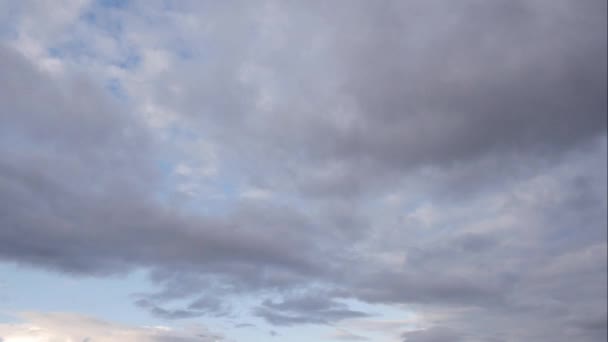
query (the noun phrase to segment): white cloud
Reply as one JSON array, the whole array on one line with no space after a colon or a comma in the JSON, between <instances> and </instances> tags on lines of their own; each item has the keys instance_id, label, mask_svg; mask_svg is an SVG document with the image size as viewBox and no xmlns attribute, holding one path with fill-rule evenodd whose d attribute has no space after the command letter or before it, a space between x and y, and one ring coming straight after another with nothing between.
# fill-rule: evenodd
<instances>
[{"instance_id":1,"label":"white cloud","mask_svg":"<svg viewBox=\"0 0 608 342\"><path fill-rule=\"evenodd\" d=\"M62 342L85 341L108 342L112 341L135 342L190 341L197 341L212 342L224 340L222 336L210 333L207 329L202 327L186 329L175 329L167 327L144 327L130 326L108 322L99 319L78 314L66 313L52 313L29 312L18 315L23 321L19 323L8 323L0 324L0 335L4 342Z\"/></svg>"}]
</instances>

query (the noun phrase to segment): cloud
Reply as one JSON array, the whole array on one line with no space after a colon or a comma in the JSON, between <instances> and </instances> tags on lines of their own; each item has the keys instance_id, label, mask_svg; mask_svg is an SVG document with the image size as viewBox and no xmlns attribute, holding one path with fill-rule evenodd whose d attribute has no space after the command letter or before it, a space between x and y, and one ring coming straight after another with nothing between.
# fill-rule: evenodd
<instances>
[{"instance_id":1,"label":"cloud","mask_svg":"<svg viewBox=\"0 0 608 342\"><path fill-rule=\"evenodd\" d=\"M406 341L452 339L563 341L605 338L606 262L606 2L535 1L437 3L425 1L334 2L213 4L205 2L184 2L165 8L137 1L119 8L67 1L64 11L50 11L47 5L10 6L15 17L2 24L0 53L0 228L0 259L79 275L100 276L146 268L159 291L137 294L136 305L163 319L232 315L230 302L240 296L255 296L252 312L272 325L329 324L372 314L345 305L344 299L416 309L422 329L404 334Z\"/></svg>"},{"instance_id":2,"label":"cloud","mask_svg":"<svg viewBox=\"0 0 608 342\"><path fill-rule=\"evenodd\" d=\"M238 217L222 220L201 217L191 218L154 200L164 190L148 186L160 182L159 174L153 170L154 157L149 149L153 148L143 127L113 106L100 89L96 89L84 79L55 79L37 70L20 55L5 48L0 51L7 82L2 99L7 115L2 117L3 144L0 182L4 216L3 226L13 228L1 230L4 243L0 254L33 264L42 263L50 267L76 273L99 273L121 271L134 265L155 264L159 261L173 263L193 264L210 257L214 260L225 251L224 257L252 261L257 259L265 263L290 263L291 256L287 249L280 257L271 255L274 248L283 248L267 237L256 232L251 225L244 226ZM281 230L280 221L292 219L277 214L277 221L265 214L267 227L274 225ZM313 265L293 254L294 261L306 274ZM261 214L243 211L243 220L249 216ZM142 244L149 247L133 249L132 243ZM293 240L295 244L306 243L305 239ZM30 94L28 99L20 94ZM25 235L35 239L24 239Z\"/></svg>"},{"instance_id":3,"label":"cloud","mask_svg":"<svg viewBox=\"0 0 608 342\"><path fill-rule=\"evenodd\" d=\"M0 335L3 341L9 342L14 341L103 341L146 342L175 342L204 341L215 342L225 340L222 336L210 332L203 327L187 330L174 329L166 327L144 327L130 326L109 322L78 314L66 313L51 313L29 312L19 315L23 322L17 323L6 323L0 324Z\"/></svg>"},{"instance_id":4,"label":"cloud","mask_svg":"<svg viewBox=\"0 0 608 342\"><path fill-rule=\"evenodd\" d=\"M311 294L297 295L283 299L281 302L275 302L271 300L265 300L260 306L255 309L255 314L260 317L273 324L281 326L288 326L298 324L330 324L334 322L350 318L364 317L369 315L363 312L349 309L348 305L334 300L330 297L325 296L319 293L314 292Z\"/></svg>"},{"instance_id":5,"label":"cloud","mask_svg":"<svg viewBox=\"0 0 608 342\"><path fill-rule=\"evenodd\" d=\"M605 82L605 31L598 29L606 19L600 14L606 5L598 1L583 5L544 1L485 4L473 1L445 6L416 2L405 4L387 1L373 5L359 1L340 12L340 4L299 6L277 5L258 11L246 6L226 22L216 23L217 36L205 36L223 53L232 57L207 63L177 63L175 73L163 75L158 81L163 84L180 83L184 92L177 97L164 97L162 105L176 108L188 121L219 136L222 144L264 163L248 164L250 173L260 172L259 177L279 177L268 182L293 182L300 193L319 197L356 195L359 191L391 184L403 171L427 166L447 168L455 164L477 162L497 154L508 156L513 154L546 158L558 155L592 136L601 135L606 125ZM265 25L282 19L287 21L283 33L293 39L278 40L276 48L266 38ZM261 97L271 97L274 104L270 109L257 109L256 103ZM256 32L248 29L258 15L262 23ZM511 168L505 157L497 168ZM196 76L186 73L195 66L199 68ZM201 78L214 80L212 89ZM238 37L251 37L239 42Z\"/></svg>"},{"instance_id":6,"label":"cloud","mask_svg":"<svg viewBox=\"0 0 608 342\"><path fill-rule=\"evenodd\" d=\"M200 311L194 310L184 310L182 309L170 310L160 307L145 299L140 299L135 302L136 305L140 307L148 310L152 315L165 319L180 319L197 317L201 316L205 313Z\"/></svg>"}]
</instances>

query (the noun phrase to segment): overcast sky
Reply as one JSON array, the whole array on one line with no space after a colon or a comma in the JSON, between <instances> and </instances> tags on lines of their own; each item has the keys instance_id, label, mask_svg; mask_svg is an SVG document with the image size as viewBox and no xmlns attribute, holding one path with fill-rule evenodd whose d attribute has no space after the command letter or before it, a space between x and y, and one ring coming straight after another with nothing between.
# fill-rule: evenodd
<instances>
[{"instance_id":1,"label":"overcast sky","mask_svg":"<svg viewBox=\"0 0 608 342\"><path fill-rule=\"evenodd\" d=\"M161 342L373 341L378 342L598 342L607 340L607 36L605 0L338 0L324 1L0 0L0 342L88 341Z\"/></svg>"}]
</instances>

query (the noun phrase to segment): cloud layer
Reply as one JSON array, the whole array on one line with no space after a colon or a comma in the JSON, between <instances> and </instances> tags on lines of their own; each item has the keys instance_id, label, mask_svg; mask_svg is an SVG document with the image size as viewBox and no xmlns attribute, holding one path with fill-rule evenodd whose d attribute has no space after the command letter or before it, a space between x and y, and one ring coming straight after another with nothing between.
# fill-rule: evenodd
<instances>
[{"instance_id":1,"label":"cloud layer","mask_svg":"<svg viewBox=\"0 0 608 342\"><path fill-rule=\"evenodd\" d=\"M424 318L418 329L405 326L396 336L404 341L598 341L606 339L606 57L606 2L538 1L483 2L389 1L224 3L187 1L165 6L138 1L110 4L66 1L62 9L28 1L4 4L13 15L1 24L0 71L0 259L80 275L103 276L146 268L160 291L139 294L134 304L163 319L233 315L231 301L244 295L260 298L248 311L274 326L325 325L375 315L350 306L349 301L405 307ZM336 339L360 338L345 330Z\"/></svg>"}]
</instances>

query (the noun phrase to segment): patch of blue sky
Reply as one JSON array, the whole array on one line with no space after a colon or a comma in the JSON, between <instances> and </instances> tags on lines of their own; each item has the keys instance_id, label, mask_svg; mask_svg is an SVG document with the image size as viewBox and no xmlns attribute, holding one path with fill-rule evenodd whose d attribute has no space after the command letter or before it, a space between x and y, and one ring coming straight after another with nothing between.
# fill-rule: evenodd
<instances>
[{"instance_id":1,"label":"patch of blue sky","mask_svg":"<svg viewBox=\"0 0 608 342\"><path fill-rule=\"evenodd\" d=\"M340 301L348 305L351 310L359 311L368 313L370 316L365 320L380 322L402 322L401 329L412 329L419 328L420 321L419 316L414 309L410 309L403 306L367 303L354 299L345 299Z\"/></svg>"},{"instance_id":2,"label":"patch of blue sky","mask_svg":"<svg viewBox=\"0 0 608 342\"><path fill-rule=\"evenodd\" d=\"M125 58L114 64L122 69L128 70L131 70L137 67L141 62L141 56L137 54L133 49L132 51L131 51L127 54Z\"/></svg>"},{"instance_id":3,"label":"patch of blue sky","mask_svg":"<svg viewBox=\"0 0 608 342\"><path fill-rule=\"evenodd\" d=\"M62 59L77 60L84 57L90 58L94 58L95 54L85 42L81 40L68 40L70 41L65 41L50 47L47 50L48 55L53 58Z\"/></svg>"},{"instance_id":4,"label":"patch of blue sky","mask_svg":"<svg viewBox=\"0 0 608 342\"><path fill-rule=\"evenodd\" d=\"M128 99L128 95L126 92L119 79L115 78L110 78L105 81L105 87L115 99L122 101L124 101Z\"/></svg>"},{"instance_id":5,"label":"patch of blue sky","mask_svg":"<svg viewBox=\"0 0 608 342\"><path fill-rule=\"evenodd\" d=\"M23 10L23 5L18 2L6 1L0 2L0 38L12 40L17 38L19 34L15 19L20 17L21 13Z\"/></svg>"},{"instance_id":6,"label":"patch of blue sky","mask_svg":"<svg viewBox=\"0 0 608 342\"><path fill-rule=\"evenodd\" d=\"M178 45L175 49L175 55L181 60L190 60L194 58L196 53L195 52L192 48L188 47L187 44L178 44Z\"/></svg>"},{"instance_id":7,"label":"patch of blue sky","mask_svg":"<svg viewBox=\"0 0 608 342\"><path fill-rule=\"evenodd\" d=\"M3 311L1 311L5 309L0 309L0 324L9 323L7 324L11 324L20 323L20 318L16 317L14 313L11 313ZM2 303L2 299L0 297L0 303Z\"/></svg>"},{"instance_id":8,"label":"patch of blue sky","mask_svg":"<svg viewBox=\"0 0 608 342\"><path fill-rule=\"evenodd\" d=\"M120 14L116 12L116 9L121 9L125 6L111 6L93 5L81 15L82 22L100 32L109 36L120 44L123 51L119 57L118 55L116 60L111 61L111 63L123 69L132 70L141 63L141 57L134 47L126 45L123 35L124 26L123 22L124 18Z\"/></svg>"},{"instance_id":9,"label":"patch of blue sky","mask_svg":"<svg viewBox=\"0 0 608 342\"><path fill-rule=\"evenodd\" d=\"M19 38L19 34L18 30L13 27L15 26L8 25L4 25L0 24L0 39L8 41L12 41L17 39Z\"/></svg>"},{"instance_id":10,"label":"patch of blue sky","mask_svg":"<svg viewBox=\"0 0 608 342\"><path fill-rule=\"evenodd\" d=\"M131 272L127 275L113 276L102 278L69 275L3 262L0 266L0 284L2 284L2 296L0 300L1 314L9 317L17 313L27 311L52 312L76 312L111 321L119 321L126 324L143 325L155 324L149 314L134 306L132 294L136 292L149 291L153 289L146 277L146 272L142 271Z\"/></svg>"},{"instance_id":11,"label":"patch of blue sky","mask_svg":"<svg viewBox=\"0 0 608 342\"><path fill-rule=\"evenodd\" d=\"M94 30L95 34L103 35L115 40L118 50L110 55L105 51L101 50L99 46L95 46L95 41L84 37L77 34L72 38L55 42L47 48L47 54L51 57L76 63L77 64L83 62L87 65L92 62L104 65L113 65L122 69L129 70L136 68L141 63L141 58L135 48L127 44L122 40L121 33L121 23L119 19L106 20L108 16L97 13L100 11L88 10L82 15L85 25L92 25ZM123 90L118 80L114 79L106 79L104 82L107 88L120 99L125 99L126 94ZM73 29L79 31L83 31L76 24Z\"/></svg>"},{"instance_id":12,"label":"patch of blue sky","mask_svg":"<svg viewBox=\"0 0 608 342\"><path fill-rule=\"evenodd\" d=\"M204 325L212 331L228 331L229 336L238 340L257 342L265 341L268 336L264 329L244 331L235 331L234 323L226 317L199 317L181 321L168 320L152 316L146 311L134 305L138 293L152 293L156 287L149 282L146 271L140 270L126 275L101 278L67 275L3 262L0 266L0 323L16 323L20 321L18 314L22 312L71 312L90 316L104 320L134 326L169 326L174 327L185 326L191 323ZM257 322L259 327L265 324Z\"/></svg>"},{"instance_id":13,"label":"patch of blue sky","mask_svg":"<svg viewBox=\"0 0 608 342\"><path fill-rule=\"evenodd\" d=\"M333 330L333 328L326 326L303 325L299 326L283 327L274 327L264 323L263 325L259 325L254 328L245 328L233 329L230 333L230 337L231 337L238 341L266 342L275 340L278 341L285 341L285 337L289 337L289 342L305 342L316 341L320 342L327 341L335 341L337 340L327 338ZM271 331L275 332L276 336L271 335Z\"/></svg>"},{"instance_id":14,"label":"patch of blue sky","mask_svg":"<svg viewBox=\"0 0 608 342\"><path fill-rule=\"evenodd\" d=\"M88 25L95 27L95 28L108 34L115 38L120 36L123 32L123 23L121 17L111 11L106 10L96 7L92 7L82 13L81 20Z\"/></svg>"}]
</instances>

